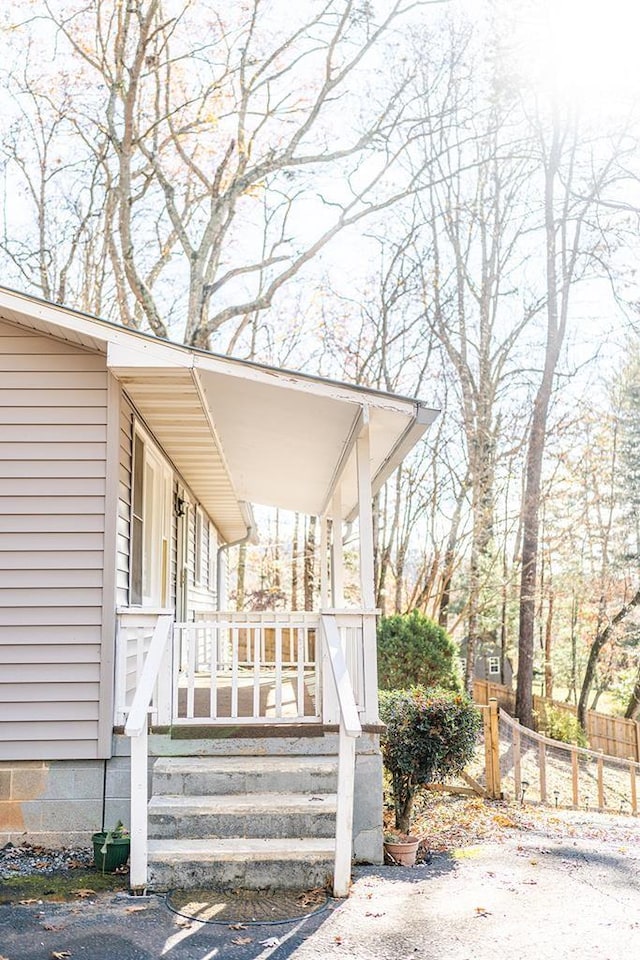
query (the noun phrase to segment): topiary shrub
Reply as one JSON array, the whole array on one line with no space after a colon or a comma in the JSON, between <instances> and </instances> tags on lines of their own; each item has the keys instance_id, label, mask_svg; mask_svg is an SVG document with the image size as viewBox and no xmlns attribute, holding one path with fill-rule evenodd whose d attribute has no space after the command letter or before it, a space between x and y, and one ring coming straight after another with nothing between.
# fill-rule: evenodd
<instances>
[{"instance_id":1,"label":"topiary shrub","mask_svg":"<svg viewBox=\"0 0 640 960\"><path fill-rule=\"evenodd\" d=\"M588 740L586 734L577 717L567 711L545 704L539 719L539 730L547 737L554 740L583 747L588 747Z\"/></svg>"},{"instance_id":2,"label":"topiary shrub","mask_svg":"<svg viewBox=\"0 0 640 960\"><path fill-rule=\"evenodd\" d=\"M406 689L414 685L429 687L437 686L454 691L461 691L461 681L457 667L457 653L455 645L444 629L419 611L415 610L405 615L400 614L379 618L377 635L379 685L381 689Z\"/></svg>"},{"instance_id":3,"label":"topiary shrub","mask_svg":"<svg viewBox=\"0 0 640 960\"><path fill-rule=\"evenodd\" d=\"M384 764L391 777L396 829L409 834L414 799L418 789L436 778L445 779L461 771L473 758L481 725L481 715L465 694L437 689L430 690L418 686L405 690L380 691L380 717L387 727L381 741Z\"/></svg>"}]
</instances>

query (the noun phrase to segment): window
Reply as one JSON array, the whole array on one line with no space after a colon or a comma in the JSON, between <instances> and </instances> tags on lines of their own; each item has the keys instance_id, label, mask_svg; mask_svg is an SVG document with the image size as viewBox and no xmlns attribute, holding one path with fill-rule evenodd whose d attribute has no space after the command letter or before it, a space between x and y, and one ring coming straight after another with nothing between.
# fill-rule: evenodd
<instances>
[{"instance_id":1,"label":"window","mask_svg":"<svg viewBox=\"0 0 640 960\"><path fill-rule=\"evenodd\" d=\"M488 657L488 671L489 675L500 675L500 657Z\"/></svg>"},{"instance_id":2,"label":"window","mask_svg":"<svg viewBox=\"0 0 640 960\"><path fill-rule=\"evenodd\" d=\"M208 575L208 587L211 592L215 592L217 588L216 579L216 559L217 541L215 528L209 522L208 533L209 552Z\"/></svg>"},{"instance_id":3,"label":"window","mask_svg":"<svg viewBox=\"0 0 640 960\"><path fill-rule=\"evenodd\" d=\"M171 517L170 509L171 505L172 473L159 451L146 435L136 426L133 445L131 539L130 554L130 603L136 605L147 605L166 606L169 598L169 544Z\"/></svg>"}]
</instances>

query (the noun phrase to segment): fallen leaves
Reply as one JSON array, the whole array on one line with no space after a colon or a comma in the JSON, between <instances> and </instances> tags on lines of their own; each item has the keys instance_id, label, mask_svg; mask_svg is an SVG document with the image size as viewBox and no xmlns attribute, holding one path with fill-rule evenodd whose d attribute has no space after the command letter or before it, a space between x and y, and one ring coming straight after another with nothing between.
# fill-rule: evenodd
<instances>
[{"instance_id":1,"label":"fallen leaves","mask_svg":"<svg viewBox=\"0 0 640 960\"><path fill-rule=\"evenodd\" d=\"M148 907L139 905L141 906L130 906L125 908L125 912L130 914L140 912L146 911Z\"/></svg>"},{"instance_id":2,"label":"fallen leaves","mask_svg":"<svg viewBox=\"0 0 640 960\"><path fill-rule=\"evenodd\" d=\"M313 907L321 905L326 899L326 889L319 887L302 893L296 898L298 903L303 907Z\"/></svg>"},{"instance_id":3,"label":"fallen leaves","mask_svg":"<svg viewBox=\"0 0 640 960\"><path fill-rule=\"evenodd\" d=\"M74 895L80 899L88 899L97 895L95 890L88 888L81 888L73 891Z\"/></svg>"},{"instance_id":4,"label":"fallen leaves","mask_svg":"<svg viewBox=\"0 0 640 960\"><path fill-rule=\"evenodd\" d=\"M248 937L236 937L231 940L231 944L238 946L246 945L252 942L252 938Z\"/></svg>"},{"instance_id":5,"label":"fallen leaves","mask_svg":"<svg viewBox=\"0 0 640 960\"><path fill-rule=\"evenodd\" d=\"M490 913L485 907L479 906L475 908L475 912L478 917L486 917L491 915L491 911Z\"/></svg>"},{"instance_id":6,"label":"fallen leaves","mask_svg":"<svg viewBox=\"0 0 640 960\"><path fill-rule=\"evenodd\" d=\"M508 828L515 829L517 826L516 822L510 817L506 816L503 814L496 814L493 818L494 822L499 826Z\"/></svg>"}]
</instances>

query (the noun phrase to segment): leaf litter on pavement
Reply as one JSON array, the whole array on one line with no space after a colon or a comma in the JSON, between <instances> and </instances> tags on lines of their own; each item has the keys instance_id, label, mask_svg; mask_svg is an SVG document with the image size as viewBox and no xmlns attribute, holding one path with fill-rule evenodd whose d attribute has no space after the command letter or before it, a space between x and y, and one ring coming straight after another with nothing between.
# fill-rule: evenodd
<instances>
[{"instance_id":1,"label":"leaf litter on pavement","mask_svg":"<svg viewBox=\"0 0 640 960\"><path fill-rule=\"evenodd\" d=\"M501 801L467 796L430 793L426 791L416 798L411 832L422 839L422 858L429 852L438 853L473 846L483 841L500 842L519 832L530 834L534 832L550 838L565 839L579 836L584 838L609 841L613 839L621 845L630 837L637 843L637 821L631 816L615 816L605 813L565 810L505 800ZM393 829L393 812L387 809L385 829Z\"/></svg>"}]
</instances>

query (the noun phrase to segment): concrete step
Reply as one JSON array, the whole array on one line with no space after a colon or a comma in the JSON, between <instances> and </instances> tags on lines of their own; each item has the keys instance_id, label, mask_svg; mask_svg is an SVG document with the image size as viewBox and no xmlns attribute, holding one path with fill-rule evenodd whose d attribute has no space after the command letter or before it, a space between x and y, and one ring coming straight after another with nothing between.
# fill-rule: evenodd
<instances>
[{"instance_id":1,"label":"concrete step","mask_svg":"<svg viewBox=\"0 0 640 960\"><path fill-rule=\"evenodd\" d=\"M153 796L166 795L204 796L208 795L258 793L287 793L291 791L316 795L335 792L337 785L337 765L335 757L312 756L227 756L223 757L159 757L154 763L152 791Z\"/></svg>"},{"instance_id":2,"label":"concrete step","mask_svg":"<svg viewBox=\"0 0 640 960\"><path fill-rule=\"evenodd\" d=\"M208 887L258 889L308 889L323 886L332 878L333 870L335 840L330 838L314 838L278 839L254 838L253 839L161 840L149 840L149 888L155 891Z\"/></svg>"},{"instance_id":3,"label":"concrete step","mask_svg":"<svg viewBox=\"0 0 640 960\"><path fill-rule=\"evenodd\" d=\"M335 837L336 794L250 793L201 796L169 795L154 795L149 804L149 837L156 838L250 837L256 838Z\"/></svg>"}]
</instances>

